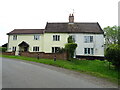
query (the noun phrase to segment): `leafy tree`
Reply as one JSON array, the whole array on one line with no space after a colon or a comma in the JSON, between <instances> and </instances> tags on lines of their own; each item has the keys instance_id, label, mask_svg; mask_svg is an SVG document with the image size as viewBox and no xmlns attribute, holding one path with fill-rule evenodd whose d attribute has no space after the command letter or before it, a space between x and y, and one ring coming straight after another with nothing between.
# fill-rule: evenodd
<instances>
[{"instance_id":1,"label":"leafy tree","mask_svg":"<svg viewBox=\"0 0 120 90\"><path fill-rule=\"evenodd\" d=\"M105 58L110 62L118 69L120 68L120 61L119 57L120 53L120 46L117 44L113 44L109 45L105 52Z\"/></svg>"},{"instance_id":2,"label":"leafy tree","mask_svg":"<svg viewBox=\"0 0 120 90\"><path fill-rule=\"evenodd\" d=\"M112 27L108 26L104 28L105 36L105 40L106 46L109 46L111 44L117 44L118 42L118 31L120 28L120 26L114 26Z\"/></svg>"}]
</instances>

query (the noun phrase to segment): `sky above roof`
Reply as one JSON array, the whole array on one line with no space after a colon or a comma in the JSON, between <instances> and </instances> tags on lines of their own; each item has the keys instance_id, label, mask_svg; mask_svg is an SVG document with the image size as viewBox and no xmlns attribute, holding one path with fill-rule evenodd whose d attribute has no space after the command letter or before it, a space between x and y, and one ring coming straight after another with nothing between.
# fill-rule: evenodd
<instances>
[{"instance_id":1,"label":"sky above roof","mask_svg":"<svg viewBox=\"0 0 120 90\"><path fill-rule=\"evenodd\" d=\"M0 32L1 30L0 37L0 46L8 42L6 33L7 33L13 30L14 29L44 29L47 22L68 22L68 17L70 13L73 13L73 8L74 10L74 14L75 22L99 22L100 26L103 28L107 26L113 26L118 24L118 1L120 0L1 0L0 3Z\"/></svg>"}]
</instances>

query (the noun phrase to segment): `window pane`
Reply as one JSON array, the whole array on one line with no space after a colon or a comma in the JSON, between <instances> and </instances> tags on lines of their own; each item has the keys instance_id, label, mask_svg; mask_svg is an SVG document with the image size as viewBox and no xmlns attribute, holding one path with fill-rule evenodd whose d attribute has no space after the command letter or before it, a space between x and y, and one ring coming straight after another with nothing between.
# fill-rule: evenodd
<instances>
[{"instance_id":1,"label":"window pane","mask_svg":"<svg viewBox=\"0 0 120 90\"><path fill-rule=\"evenodd\" d=\"M12 51L16 51L16 47L12 47Z\"/></svg>"},{"instance_id":2,"label":"window pane","mask_svg":"<svg viewBox=\"0 0 120 90\"><path fill-rule=\"evenodd\" d=\"M85 36L85 43L89 43L89 40L90 42L89 36Z\"/></svg>"},{"instance_id":3,"label":"window pane","mask_svg":"<svg viewBox=\"0 0 120 90\"><path fill-rule=\"evenodd\" d=\"M88 54L90 54L90 48L88 48Z\"/></svg>"},{"instance_id":4,"label":"window pane","mask_svg":"<svg viewBox=\"0 0 120 90\"><path fill-rule=\"evenodd\" d=\"M16 48L15 46L15 50L16 52Z\"/></svg>"},{"instance_id":5,"label":"window pane","mask_svg":"<svg viewBox=\"0 0 120 90\"><path fill-rule=\"evenodd\" d=\"M84 36L84 41L85 43L89 43L93 42L93 36Z\"/></svg>"},{"instance_id":6,"label":"window pane","mask_svg":"<svg viewBox=\"0 0 120 90\"><path fill-rule=\"evenodd\" d=\"M87 38L88 37L84 36L84 42L87 43Z\"/></svg>"},{"instance_id":7,"label":"window pane","mask_svg":"<svg viewBox=\"0 0 120 90\"><path fill-rule=\"evenodd\" d=\"M58 47L55 47L55 54L57 51Z\"/></svg>"},{"instance_id":8,"label":"window pane","mask_svg":"<svg viewBox=\"0 0 120 90\"><path fill-rule=\"evenodd\" d=\"M53 34L53 41L55 41L55 36Z\"/></svg>"},{"instance_id":9,"label":"window pane","mask_svg":"<svg viewBox=\"0 0 120 90\"><path fill-rule=\"evenodd\" d=\"M84 48L84 54L87 54L87 48Z\"/></svg>"},{"instance_id":10,"label":"window pane","mask_svg":"<svg viewBox=\"0 0 120 90\"><path fill-rule=\"evenodd\" d=\"M36 47L36 51L38 51L38 47Z\"/></svg>"},{"instance_id":11,"label":"window pane","mask_svg":"<svg viewBox=\"0 0 120 90\"><path fill-rule=\"evenodd\" d=\"M55 35L55 41L57 41L57 35Z\"/></svg>"},{"instance_id":12,"label":"window pane","mask_svg":"<svg viewBox=\"0 0 120 90\"><path fill-rule=\"evenodd\" d=\"M33 46L33 51L35 51L35 48Z\"/></svg>"},{"instance_id":13,"label":"window pane","mask_svg":"<svg viewBox=\"0 0 120 90\"><path fill-rule=\"evenodd\" d=\"M40 35L34 35L34 40L39 40Z\"/></svg>"},{"instance_id":14,"label":"window pane","mask_svg":"<svg viewBox=\"0 0 120 90\"><path fill-rule=\"evenodd\" d=\"M90 36L90 42L93 42L93 36Z\"/></svg>"},{"instance_id":15,"label":"window pane","mask_svg":"<svg viewBox=\"0 0 120 90\"><path fill-rule=\"evenodd\" d=\"M60 35L53 35L53 41L60 41Z\"/></svg>"},{"instance_id":16,"label":"window pane","mask_svg":"<svg viewBox=\"0 0 120 90\"><path fill-rule=\"evenodd\" d=\"M60 36L58 34L58 41L60 41Z\"/></svg>"},{"instance_id":17,"label":"window pane","mask_svg":"<svg viewBox=\"0 0 120 90\"><path fill-rule=\"evenodd\" d=\"M39 52L39 48L38 46L38 50Z\"/></svg>"},{"instance_id":18,"label":"window pane","mask_svg":"<svg viewBox=\"0 0 120 90\"><path fill-rule=\"evenodd\" d=\"M13 40L17 40L17 35L13 35Z\"/></svg>"},{"instance_id":19,"label":"window pane","mask_svg":"<svg viewBox=\"0 0 120 90\"><path fill-rule=\"evenodd\" d=\"M91 54L94 54L94 50L95 49L91 48Z\"/></svg>"},{"instance_id":20,"label":"window pane","mask_svg":"<svg viewBox=\"0 0 120 90\"><path fill-rule=\"evenodd\" d=\"M52 47L52 53L54 53L54 47Z\"/></svg>"},{"instance_id":21,"label":"window pane","mask_svg":"<svg viewBox=\"0 0 120 90\"><path fill-rule=\"evenodd\" d=\"M35 51L35 47L33 47L33 51Z\"/></svg>"},{"instance_id":22,"label":"window pane","mask_svg":"<svg viewBox=\"0 0 120 90\"><path fill-rule=\"evenodd\" d=\"M14 51L14 47L12 47L12 51Z\"/></svg>"}]
</instances>

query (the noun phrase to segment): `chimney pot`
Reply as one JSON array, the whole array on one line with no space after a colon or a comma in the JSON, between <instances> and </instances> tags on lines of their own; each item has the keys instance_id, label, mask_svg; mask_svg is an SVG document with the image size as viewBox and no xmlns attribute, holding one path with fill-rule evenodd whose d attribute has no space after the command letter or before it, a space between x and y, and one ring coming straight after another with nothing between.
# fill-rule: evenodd
<instances>
[{"instance_id":1,"label":"chimney pot","mask_svg":"<svg viewBox=\"0 0 120 90\"><path fill-rule=\"evenodd\" d=\"M73 14L71 15L70 13L69 19L69 23L74 23L74 15Z\"/></svg>"}]
</instances>

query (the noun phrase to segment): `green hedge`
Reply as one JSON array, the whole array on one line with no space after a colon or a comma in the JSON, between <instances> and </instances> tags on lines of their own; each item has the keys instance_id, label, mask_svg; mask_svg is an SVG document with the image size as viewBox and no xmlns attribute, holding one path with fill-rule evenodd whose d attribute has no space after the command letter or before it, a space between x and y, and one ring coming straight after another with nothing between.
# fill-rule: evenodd
<instances>
[{"instance_id":1,"label":"green hedge","mask_svg":"<svg viewBox=\"0 0 120 90\"><path fill-rule=\"evenodd\" d=\"M69 59L73 58L76 47L77 49L77 44L75 43L67 43L66 45L65 43L65 48L67 51L69 55Z\"/></svg>"},{"instance_id":2,"label":"green hedge","mask_svg":"<svg viewBox=\"0 0 120 90\"><path fill-rule=\"evenodd\" d=\"M120 54L120 48L118 44L114 44L110 45L106 50L105 53L105 57L110 63L111 61L113 65L117 68L119 68L120 62L119 56Z\"/></svg>"},{"instance_id":3,"label":"green hedge","mask_svg":"<svg viewBox=\"0 0 120 90\"><path fill-rule=\"evenodd\" d=\"M4 52L8 49L6 47L0 47L0 52Z\"/></svg>"}]
</instances>

